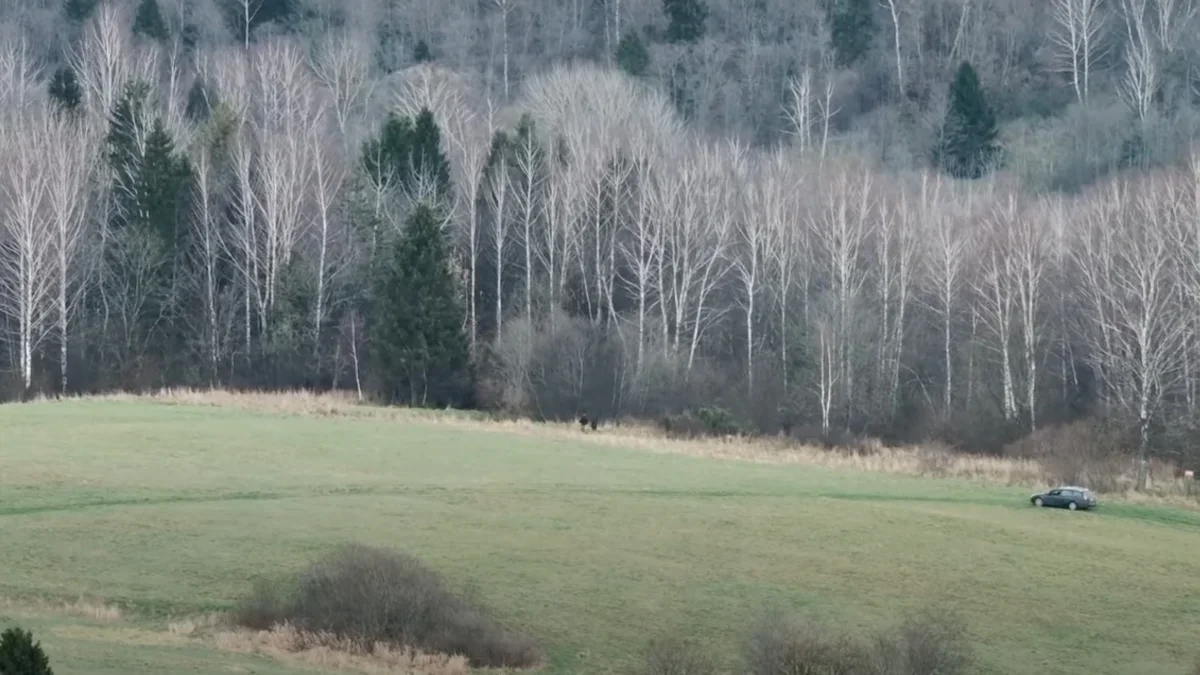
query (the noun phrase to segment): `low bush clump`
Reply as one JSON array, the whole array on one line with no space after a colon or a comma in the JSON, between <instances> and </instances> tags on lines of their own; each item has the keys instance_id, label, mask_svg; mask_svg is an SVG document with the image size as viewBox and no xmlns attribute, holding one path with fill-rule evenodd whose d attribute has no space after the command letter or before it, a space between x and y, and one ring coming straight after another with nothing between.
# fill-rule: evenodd
<instances>
[{"instance_id":1,"label":"low bush clump","mask_svg":"<svg viewBox=\"0 0 1200 675\"><path fill-rule=\"evenodd\" d=\"M267 630L286 624L305 632L328 634L354 643L369 651L378 643L413 648L434 653L465 656L473 667L527 668L541 664L545 654L531 637L505 628L486 617L448 589L440 576L414 557L394 551L352 544L313 565L297 578L284 583L262 583L244 600L234 618L241 625L256 630Z\"/></svg>"},{"instance_id":2,"label":"low bush clump","mask_svg":"<svg viewBox=\"0 0 1200 675\"><path fill-rule=\"evenodd\" d=\"M713 675L717 672L714 662L698 645L677 639L671 639L651 643L647 656L647 675Z\"/></svg>"},{"instance_id":3,"label":"low bush clump","mask_svg":"<svg viewBox=\"0 0 1200 675\"><path fill-rule=\"evenodd\" d=\"M53 675L48 659L39 642L34 642L31 632L14 627L7 630L0 634L0 675Z\"/></svg>"},{"instance_id":4,"label":"low bush clump","mask_svg":"<svg viewBox=\"0 0 1200 675\"><path fill-rule=\"evenodd\" d=\"M926 613L911 617L894 630L880 633L868 639L838 633L812 621L782 613L774 612L765 615L753 628L746 643L745 658L750 675L931 675L962 675L968 671L972 660L966 634L954 615Z\"/></svg>"},{"instance_id":5,"label":"low bush clump","mask_svg":"<svg viewBox=\"0 0 1200 675\"><path fill-rule=\"evenodd\" d=\"M866 675L865 667L867 663L865 647L847 636L838 635L811 621L778 612L772 612L762 617L750 633L745 650L746 664L751 675L789 675L793 674Z\"/></svg>"},{"instance_id":6,"label":"low bush clump","mask_svg":"<svg viewBox=\"0 0 1200 675\"><path fill-rule=\"evenodd\" d=\"M714 437L736 435L742 431L733 415L725 409L716 407L704 407L696 410L686 410L678 414L668 414L660 420L660 428L668 437L689 439L709 436Z\"/></svg>"}]
</instances>

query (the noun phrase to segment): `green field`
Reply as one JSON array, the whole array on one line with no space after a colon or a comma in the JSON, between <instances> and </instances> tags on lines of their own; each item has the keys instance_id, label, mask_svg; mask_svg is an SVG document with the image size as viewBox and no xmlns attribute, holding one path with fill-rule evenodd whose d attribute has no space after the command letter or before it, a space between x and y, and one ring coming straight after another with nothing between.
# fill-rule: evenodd
<instances>
[{"instance_id":1,"label":"green field","mask_svg":"<svg viewBox=\"0 0 1200 675\"><path fill-rule=\"evenodd\" d=\"M20 619L46 646L57 675L104 673L300 673L264 658L223 654L195 641L165 639L168 618L229 608L257 575L294 571L343 541L399 547L424 559L462 590L470 590L500 620L531 632L547 646L552 674L636 673L648 639L676 632L704 640L732 668L746 627L764 607L784 606L852 631L892 625L904 612L930 606L954 608L968 623L984 673L1087 675L1184 674L1200 653L1200 513L1112 503L1093 513L1032 509L1025 489L983 488L966 483L656 454L453 425L368 419L302 417L140 402L76 402L0 406L0 597L100 598L132 607L125 620L108 622L0 608L0 626Z\"/></svg>"}]
</instances>

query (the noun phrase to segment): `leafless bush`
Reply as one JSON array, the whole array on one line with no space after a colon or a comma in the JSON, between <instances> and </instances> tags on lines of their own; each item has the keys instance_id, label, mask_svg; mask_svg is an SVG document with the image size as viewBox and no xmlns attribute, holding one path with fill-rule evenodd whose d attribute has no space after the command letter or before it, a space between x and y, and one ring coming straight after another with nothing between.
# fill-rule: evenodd
<instances>
[{"instance_id":1,"label":"leafless bush","mask_svg":"<svg viewBox=\"0 0 1200 675\"><path fill-rule=\"evenodd\" d=\"M1041 461L1046 473L1047 482L1077 484L1102 492L1114 492L1120 489L1119 479L1125 470L1121 459L1122 449L1127 447L1127 440L1122 434L1095 421L1084 420L1067 424L1045 427L1005 447L1006 455Z\"/></svg>"},{"instance_id":2,"label":"leafless bush","mask_svg":"<svg viewBox=\"0 0 1200 675\"><path fill-rule=\"evenodd\" d=\"M898 631L899 641L903 648L905 670L901 671L909 675L923 675L935 673L939 675L961 675L967 671L971 662L971 655L962 621L952 612L935 613L927 611L904 620Z\"/></svg>"},{"instance_id":3,"label":"leafless bush","mask_svg":"<svg viewBox=\"0 0 1200 675\"><path fill-rule=\"evenodd\" d=\"M866 640L834 632L811 621L773 611L765 615L754 628L747 643L746 659L749 672L753 675L960 675L968 673L972 658L965 630L955 614L924 612L910 617L894 630L882 632Z\"/></svg>"},{"instance_id":4,"label":"leafless bush","mask_svg":"<svg viewBox=\"0 0 1200 675\"><path fill-rule=\"evenodd\" d=\"M870 661L866 649L849 637L835 634L811 621L777 612L770 612L763 616L750 634L746 648L746 664L751 675L857 675L866 673Z\"/></svg>"},{"instance_id":5,"label":"leafless bush","mask_svg":"<svg viewBox=\"0 0 1200 675\"><path fill-rule=\"evenodd\" d=\"M647 675L715 675L716 669L713 660L697 645L690 642L673 639L651 643L647 656Z\"/></svg>"},{"instance_id":6,"label":"leafless bush","mask_svg":"<svg viewBox=\"0 0 1200 675\"><path fill-rule=\"evenodd\" d=\"M427 652L465 656L475 667L532 667L545 659L541 649L529 636L509 630L492 621L448 590L441 577L414 557L384 549L351 544L313 565L293 581L284 583L262 583L243 601L235 618L240 625L257 630L268 630L287 623L303 633L331 635L369 650L379 643L419 649Z\"/></svg>"}]
</instances>

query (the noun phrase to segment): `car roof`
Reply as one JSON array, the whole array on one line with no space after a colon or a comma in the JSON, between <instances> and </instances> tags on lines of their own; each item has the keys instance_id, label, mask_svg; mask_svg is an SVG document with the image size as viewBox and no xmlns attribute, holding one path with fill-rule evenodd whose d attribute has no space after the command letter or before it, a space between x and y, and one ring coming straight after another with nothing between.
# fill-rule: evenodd
<instances>
[{"instance_id":1,"label":"car roof","mask_svg":"<svg viewBox=\"0 0 1200 675\"><path fill-rule=\"evenodd\" d=\"M1065 490L1072 490L1084 492L1091 492L1088 488L1076 486L1068 485L1060 486L1054 489Z\"/></svg>"}]
</instances>

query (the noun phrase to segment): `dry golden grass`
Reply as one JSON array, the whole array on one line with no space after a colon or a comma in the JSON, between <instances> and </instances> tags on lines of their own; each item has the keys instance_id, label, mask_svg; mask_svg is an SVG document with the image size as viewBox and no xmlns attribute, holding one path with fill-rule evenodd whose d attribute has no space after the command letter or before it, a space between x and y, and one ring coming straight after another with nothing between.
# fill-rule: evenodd
<instances>
[{"instance_id":1,"label":"dry golden grass","mask_svg":"<svg viewBox=\"0 0 1200 675\"><path fill-rule=\"evenodd\" d=\"M406 648L398 648L379 643L369 650L365 650L352 643L330 635L305 633L286 624L267 631L226 630L214 633L208 638L218 649L236 653L260 655L326 670L352 671L372 675L466 675L469 671L466 657L429 654Z\"/></svg>"},{"instance_id":2,"label":"dry golden grass","mask_svg":"<svg viewBox=\"0 0 1200 675\"><path fill-rule=\"evenodd\" d=\"M252 631L235 628L225 614L211 613L169 622L165 631L123 623L120 609L108 604L88 601L64 602L0 599L0 609L22 616L68 616L102 620L110 624L101 626L69 624L54 627L51 632L60 637L134 646L178 646L198 641L225 652L263 656L304 667L378 675L467 675L470 671L465 657L429 654L379 643L368 650L330 635L305 633L285 624L268 631Z\"/></svg>"},{"instance_id":3,"label":"dry golden grass","mask_svg":"<svg viewBox=\"0 0 1200 675\"><path fill-rule=\"evenodd\" d=\"M110 393L85 396L90 400L119 401L151 401L162 404L226 407L270 414L408 421L529 436L660 453L677 454L764 463L795 464L866 472L961 479L987 485L1018 486L1049 486L1053 481L1038 460L961 454L939 445L913 446L886 446L875 441L865 452L830 450L779 437L732 437L704 439L677 439L667 437L659 428L645 422L625 420L594 433L584 433L573 423L536 422L528 419L496 419L483 414L382 406L358 401L351 392L316 392L308 390L261 391L244 392L220 389L169 388L139 393ZM1140 503L1164 503L1195 506L1197 501L1184 480L1174 477L1174 467L1155 461L1149 474L1149 492L1135 492L1133 468L1117 479L1118 490L1106 493L1112 497ZM33 402L54 401L40 398Z\"/></svg>"},{"instance_id":4,"label":"dry golden grass","mask_svg":"<svg viewBox=\"0 0 1200 675\"><path fill-rule=\"evenodd\" d=\"M68 616L107 622L114 622L123 619L123 613L120 607L100 601L82 598L73 601L51 600L40 598L0 598L0 608L9 613L28 616L42 616L51 615Z\"/></svg>"}]
</instances>

